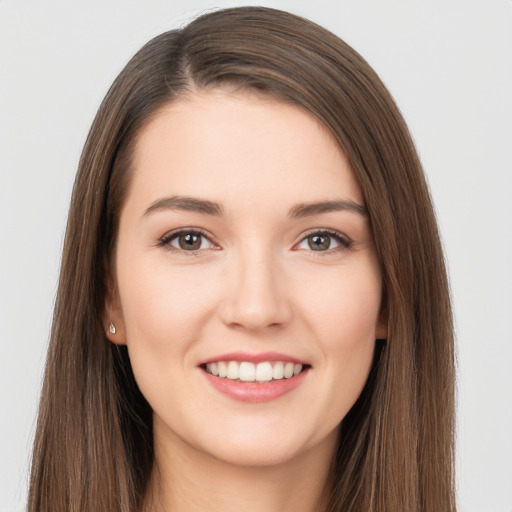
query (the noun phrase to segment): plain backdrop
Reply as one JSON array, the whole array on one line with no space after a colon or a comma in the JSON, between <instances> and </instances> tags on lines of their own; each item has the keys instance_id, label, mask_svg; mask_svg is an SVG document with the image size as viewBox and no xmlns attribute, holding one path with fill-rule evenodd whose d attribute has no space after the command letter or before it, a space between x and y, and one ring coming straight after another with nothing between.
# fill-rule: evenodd
<instances>
[{"instance_id":1,"label":"plain backdrop","mask_svg":"<svg viewBox=\"0 0 512 512\"><path fill-rule=\"evenodd\" d=\"M461 512L512 512L512 200L512 0L446 1L269 0L260 4L289 10L309 18L330 29L356 48L376 69L396 99L412 131L429 180L441 228L449 267L456 320L458 355L458 390L457 471L459 504ZM95 112L110 83L135 51L152 36L183 24L207 9L246 4L241 2L186 0L172 1L90 0L86 3L59 1L0 0L0 512L22 511L26 495L29 460L69 198L80 152Z\"/></svg>"}]
</instances>

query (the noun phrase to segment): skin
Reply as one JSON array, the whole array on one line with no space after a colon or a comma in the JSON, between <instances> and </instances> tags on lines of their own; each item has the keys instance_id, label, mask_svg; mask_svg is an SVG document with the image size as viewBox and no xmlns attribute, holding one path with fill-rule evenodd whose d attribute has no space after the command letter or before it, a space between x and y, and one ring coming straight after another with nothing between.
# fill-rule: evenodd
<instances>
[{"instance_id":1,"label":"skin","mask_svg":"<svg viewBox=\"0 0 512 512\"><path fill-rule=\"evenodd\" d=\"M381 277L368 218L362 212L342 210L291 218L288 211L298 203L345 200L364 207L363 195L345 156L330 135L312 117L299 108L253 94L217 91L192 94L163 108L139 133L133 162L134 176L121 211L111 290L106 301L110 319L116 327L116 334L107 333L112 343L127 344L136 381L154 411L155 466L146 504L147 510L322 511L328 472L337 440L337 427L358 397L369 373L376 339L386 337L386 327L380 316ZM255 404L233 400L211 387L199 362L231 351L254 353L278 351L307 362L311 366L299 387L273 401ZM222 216L164 207L150 209L156 201L179 195L217 202L223 209ZM197 251L182 250L172 230L206 231ZM312 234L321 232L324 250L312 250ZM327 229L339 233L341 242L322 233Z\"/></svg>"}]
</instances>

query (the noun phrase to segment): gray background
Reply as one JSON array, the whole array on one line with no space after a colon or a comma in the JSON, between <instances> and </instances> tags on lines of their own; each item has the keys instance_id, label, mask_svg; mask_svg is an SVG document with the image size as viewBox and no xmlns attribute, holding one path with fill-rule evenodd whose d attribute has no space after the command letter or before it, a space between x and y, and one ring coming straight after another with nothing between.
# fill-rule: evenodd
<instances>
[{"instance_id":1,"label":"gray background","mask_svg":"<svg viewBox=\"0 0 512 512\"><path fill-rule=\"evenodd\" d=\"M427 172L442 231L450 272L457 327L459 369L458 424L458 493L461 512L512 512L512 183L512 0L446 1L269 0L260 3L304 15L334 31L352 45L375 67L397 100L412 131ZM93 116L110 83L133 53L150 37L182 24L206 9L247 3L219 1L99 1L77 2L0 0L0 475L0 512L17 511L23 508L34 423L50 323L69 196L80 152Z\"/></svg>"}]
</instances>

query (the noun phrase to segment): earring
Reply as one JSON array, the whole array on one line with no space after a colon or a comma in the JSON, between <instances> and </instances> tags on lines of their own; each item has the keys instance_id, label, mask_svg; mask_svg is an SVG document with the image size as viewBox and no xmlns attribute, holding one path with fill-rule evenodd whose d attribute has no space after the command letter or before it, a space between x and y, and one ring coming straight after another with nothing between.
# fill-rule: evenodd
<instances>
[{"instance_id":1,"label":"earring","mask_svg":"<svg viewBox=\"0 0 512 512\"><path fill-rule=\"evenodd\" d=\"M110 322L109 328L109 332L110 334L114 334L116 333L116 329L112 322Z\"/></svg>"}]
</instances>

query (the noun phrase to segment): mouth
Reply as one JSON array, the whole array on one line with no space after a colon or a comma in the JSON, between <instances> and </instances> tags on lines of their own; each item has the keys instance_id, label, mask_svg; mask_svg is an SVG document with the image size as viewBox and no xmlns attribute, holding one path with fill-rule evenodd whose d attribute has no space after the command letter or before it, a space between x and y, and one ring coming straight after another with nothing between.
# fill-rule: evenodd
<instances>
[{"instance_id":1,"label":"mouth","mask_svg":"<svg viewBox=\"0 0 512 512\"><path fill-rule=\"evenodd\" d=\"M270 352L255 354L244 352L233 352L228 354L224 354L201 362L199 368L209 384L217 391L231 399L252 404L256 403L271 402L291 393L302 385L310 371L312 366L303 360L282 353Z\"/></svg>"},{"instance_id":2,"label":"mouth","mask_svg":"<svg viewBox=\"0 0 512 512\"><path fill-rule=\"evenodd\" d=\"M264 361L257 363L246 361L225 360L227 361L214 361L206 363L200 366L205 372L215 377L243 383L268 383L274 381L280 381L293 378L308 370L310 366L306 364L297 363L290 361Z\"/></svg>"}]
</instances>

